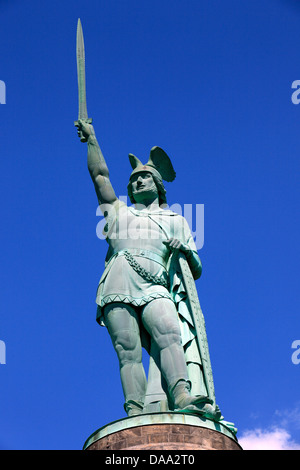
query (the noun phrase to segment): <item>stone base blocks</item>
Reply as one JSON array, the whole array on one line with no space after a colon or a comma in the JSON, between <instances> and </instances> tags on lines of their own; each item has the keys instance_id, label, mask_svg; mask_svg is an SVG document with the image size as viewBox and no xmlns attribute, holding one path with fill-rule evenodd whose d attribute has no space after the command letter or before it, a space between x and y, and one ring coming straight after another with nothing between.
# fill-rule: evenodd
<instances>
[{"instance_id":1,"label":"stone base blocks","mask_svg":"<svg viewBox=\"0 0 300 470\"><path fill-rule=\"evenodd\" d=\"M187 451L202 450L242 450L232 430L222 423L215 423L214 421L194 415L179 413L154 413L127 418L113 422L99 429L88 438L84 446L84 450L172 450L183 450Z\"/></svg>"}]
</instances>

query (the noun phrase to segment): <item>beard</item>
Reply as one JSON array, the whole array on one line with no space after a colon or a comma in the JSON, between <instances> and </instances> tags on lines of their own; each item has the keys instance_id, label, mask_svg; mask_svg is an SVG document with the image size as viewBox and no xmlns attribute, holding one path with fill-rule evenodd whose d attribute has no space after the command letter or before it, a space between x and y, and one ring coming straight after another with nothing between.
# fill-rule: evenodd
<instances>
[{"instance_id":1,"label":"beard","mask_svg":"<svg viewBox=\"0 0 300 470\"><path fill-rule=\"evenodd\" d=\"M132 192L133 196L136 203L141 204L150 200L155 200L158 196L158 191L155 183L153 181L153 185L149 187L140 189Z\"/></svg>"}]
</instances>

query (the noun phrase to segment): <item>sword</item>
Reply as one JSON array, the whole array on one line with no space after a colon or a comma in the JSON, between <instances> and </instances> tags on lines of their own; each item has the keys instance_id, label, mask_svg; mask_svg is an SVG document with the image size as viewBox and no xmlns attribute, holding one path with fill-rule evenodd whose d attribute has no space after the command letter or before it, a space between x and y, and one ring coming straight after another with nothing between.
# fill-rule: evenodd
<instances>
[{"instance_id":1,"label":"sword","mask_svg":"<svg viewBox=\"0 0 300 470\"><path fill-rule=\"evenodd\" d=\"M86 93L85 70L85 54L83 34L81 22L79 17L77 27L76 53L77 59L77 66L78 88L78 95L79 105L78 120L74 122L74 125L79 128L80 127L79 120L82 120L90 125L92 123L92 119L88 117L86 101ZM80 138L81 142L86 142L85 137L80 132Z\"/></svg>"}]
</instances>

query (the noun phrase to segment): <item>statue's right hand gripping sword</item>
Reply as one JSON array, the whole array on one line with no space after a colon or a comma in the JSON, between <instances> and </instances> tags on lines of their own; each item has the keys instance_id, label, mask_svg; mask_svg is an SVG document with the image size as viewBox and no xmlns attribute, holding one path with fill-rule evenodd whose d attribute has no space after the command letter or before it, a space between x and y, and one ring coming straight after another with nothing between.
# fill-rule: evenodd
<instances>
[{"instance_id":1,"label":"statue's right hand gripping sword","mask_svg":"<svg viewBox=\"0 0 300 470\"><path fill-rule=\"evenodd\" d=\"M81 120L89 124L93 123L92 122L92 118L88 118L86 100L86 93L85 70L85 54L83 34L80 18L79 17L77 25L77 38L76 45L77 65L78 87L79 111L78 116L78 120L74 122L75 126L79 128L80 127L79 120ZM81 132L80 137L81 142L86 142L86 139Z\"/></svg>"}]
</instances>

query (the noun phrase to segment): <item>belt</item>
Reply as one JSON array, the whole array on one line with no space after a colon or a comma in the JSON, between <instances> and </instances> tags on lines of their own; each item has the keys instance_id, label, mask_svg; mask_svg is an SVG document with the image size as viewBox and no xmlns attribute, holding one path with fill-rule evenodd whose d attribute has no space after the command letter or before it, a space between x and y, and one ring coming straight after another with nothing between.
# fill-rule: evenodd
<instances>
[{"instance_id":1,"label":"belt","mask_svg":"<svg viewBox=\"0 0 300 470\"><path fill-rule=\"evenodd\" d=\"M147 258L156 262L166 269L166 267L167 261L166 261L162 258L161 254L159 254L150 250L142 249L136 249L133 248L129 249L121 250L117 252L112 256L126 256L128 253L133 256L138 256L142 257Z\"/></svg>"},{"instance_id":2,"label":"belt","mask_svg":"<svg viewBox=\"0 0 300 470\"><path fill-rule=\"evenodd\" d=\"M121 250L114 254L109 261L114 257L124 255L129 265L142 277L146 280L155 284L159 284L168 289L169 287L169 282L168 278L166 279L163 275L161 276L154 275L148 271L138 263L134 257L134 255L144 257L157 262L166 269L166 266L161 256L157 253L153 252L149 250L139 249L129 249L125 250Z\"/></svg>"}]
</instances>

